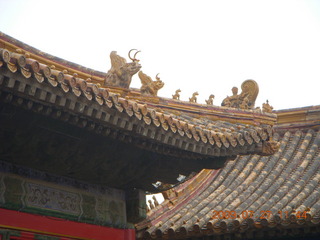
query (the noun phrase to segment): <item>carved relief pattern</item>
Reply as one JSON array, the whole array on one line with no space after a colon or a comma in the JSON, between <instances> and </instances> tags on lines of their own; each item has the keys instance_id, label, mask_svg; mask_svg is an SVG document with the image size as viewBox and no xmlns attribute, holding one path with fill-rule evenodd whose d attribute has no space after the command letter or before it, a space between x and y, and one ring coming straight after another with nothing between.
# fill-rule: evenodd
<instances>
[{"instance_id":1,"label":"carved relief pattern","mask_svg":"<svg viewBox=\"0 0 320 240\"><path fill-rule=\"evenodd\" d=\"M100 186L90 185L85 184L84 187L88 187L87 190L74 187L66 186L66 179L61 178L59 184L56 184L34 180L27 179L22 177L28 172L26 168L14 168L11 164L0 162L0 206L4 208L9 207L14 210L23 211L31 210L49 216L56 216L55 213L62 214L67 219L75 220L75 218L82 222L121 227L125 226L126 222L125 195L123 191L114 189L104 188L100 188ZM20 175L7 173L10 170L15 170ZM43 175L40 172L31 174L34 177Z\"/></svg>"},{"instance_id":2,"label":"carved relief pattern","mask_svg":"<svg viewBox=\"0 0 320 240\"><path fill-rule=\"evenodd\" d=\"M80 203L80 196L77 194L43 186L38 184L30 183L26 183L26 189L27 193L26 198L26 205L30 207L44 208L71 213L77 215L81 214Z\"/></svg>"}]
</instances>

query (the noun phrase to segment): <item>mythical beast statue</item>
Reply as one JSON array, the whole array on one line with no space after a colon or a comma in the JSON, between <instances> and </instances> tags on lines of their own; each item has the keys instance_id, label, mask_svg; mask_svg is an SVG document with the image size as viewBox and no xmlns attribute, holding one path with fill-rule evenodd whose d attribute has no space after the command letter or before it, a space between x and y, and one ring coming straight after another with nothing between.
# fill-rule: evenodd
<instances>
[{"instance_id":1,"label":"mythical beast statue","mask_svg":"<svg viewBox=\"0 0 320 240\"><path fill-rule=\"evenodd\" d=\"M132 76L138 72L140 70L141 66L138 59L136 59L137 52L141 52L135 49L131 49L128 54L130 59L133 61L128 63L127 63L126 59L118 55L116 51L112 51L110 55L111 63L111 69L107 72L104 83L104 86L109 86L125 88L129 88L132 78ZM130 55L133 50L137 51L135 52L133 59Z\"/></svg>"},{"instance_id":2,"label":"mythical beast statue","mask_svg":"<svg viewBox=\"0 0 320 240\"><path fill-rule=\"evenodd\" d=\"M155 96L157 96L157 94L158 90L162 88L164 85L164 84L160 79L157 73L156 77L156 81L152 81L151 77L150 77L142 72L141 70L138 74L139 77L141 81L142 85L140 89L141 93L144 94Z\"/></svg>"},{"instance_id":3,"label":"mythical beast statue","mask_svg":"<svg viewBox=\"0 0 320 240\"><path fill-rule=\"evenodd\" d=\"M233 95L231 96L226 97L223 101L221 105L223 106L235 108L248 109L254 109L255 101L259 92L259 88L257 83L253 80L247 80L242 83L241 87L242 91L241 94L238 94L238 88L233 86L232 91Z\"/></svg>"},{"instance_id":4,"label":"mythical beast statue","mask_svg":"<svg viewBox=\"0 0 320 240\"><path fill-rule=\"evenodd\" d=\"M206 104L209 105L213 105L213 99L216 97L212 94L210 95L208 100L205 100Z\"/></svg>"},{"instance_id":5,"label":"mythical beast statue","mask_svg":"<svg viewBox=\"0 0 320 240\"><path fill-rule=\"evenodd\" d=\"M172 95L172 98L176 100L180 100L180 94L181 90L179 89L176 90L174 95Z\"/></svg>"},{"instance_id":6,"label":"mythical beast statue","mask_svg":"<svg viewBox=\"0 0 320 240\"><path fill-rule=\"evenodd\" d=\"M200 94L197 92L195 92L193 93L191 98L189 98L189 102L196 103L197 103L197 96Z\"/></svg>"}]
</instances>

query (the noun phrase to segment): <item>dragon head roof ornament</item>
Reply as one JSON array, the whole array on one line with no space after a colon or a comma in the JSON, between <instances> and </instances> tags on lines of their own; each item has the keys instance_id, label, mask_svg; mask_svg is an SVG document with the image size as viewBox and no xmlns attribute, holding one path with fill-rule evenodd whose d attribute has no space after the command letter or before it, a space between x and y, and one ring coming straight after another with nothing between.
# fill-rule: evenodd
<instances>
[{"instance_id":1,"label":"dragon head roof ornament","mask_svg":"<svg viewBox=\"0 0 320 240\"><path fill-rule=\"evenodd\" d=\"M135 49L131 49L128 54L129 58L133 61L128 63L127 63L126 59L118 55L116 51L112 51L110 55L111 63L111 69L107 72L103 86L107 86L126 88L129 88L130 84L131 84L132 76L138 72L142 66L139 64L139 60L135 56L141 51L139 51ZM132 51L136 51L132 59L131 54Z\"/></svg>"},{"instance_id":2,"label":"dragon head roof ornament","mask_svg":"<svg viewBox=\"0 0 320 240\"><path fill-rule=\"evenodd\" d=\"M233 86L232 91L233 95L231 96L227 96L223 101L221 105L222 106L245 109L254 109L256 99L259 92L259 87L256 81L252 80L247 80L242 83L241 87L242 91L241 94L238 94L238 88Z\"/></svg>"}]
</instances>

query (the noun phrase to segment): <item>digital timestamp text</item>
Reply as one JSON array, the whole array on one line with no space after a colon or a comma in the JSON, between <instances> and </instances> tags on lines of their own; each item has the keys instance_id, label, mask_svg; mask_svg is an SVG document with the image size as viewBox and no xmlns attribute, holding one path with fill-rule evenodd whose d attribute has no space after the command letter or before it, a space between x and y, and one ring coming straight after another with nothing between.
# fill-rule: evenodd
<instances>
[{"instance_id":1,"label":"digital timestamp text","mask_svg":"<svg viewBox=\"0 0 320 240\"><path fill-rule=\"evenodd\" d=\"M212 218L210 219L235 219L239 217L244 218L242 219L253 218L257 213L260 215L258 215L260 219L268 219L274 215L275 214L270 211L263 211L257 212L249 210L246 210L242 211L239 215L236 211L230 211L224 210L226 211L215 211L214 209ZM278 211L276 214L282 219L284 219L289 218L292 213L291 213L287 211ZM307 217L307 212L305 211L298 211L293 214L295 215L297 219L306 219Z\"/></svg>"}]
</instances>

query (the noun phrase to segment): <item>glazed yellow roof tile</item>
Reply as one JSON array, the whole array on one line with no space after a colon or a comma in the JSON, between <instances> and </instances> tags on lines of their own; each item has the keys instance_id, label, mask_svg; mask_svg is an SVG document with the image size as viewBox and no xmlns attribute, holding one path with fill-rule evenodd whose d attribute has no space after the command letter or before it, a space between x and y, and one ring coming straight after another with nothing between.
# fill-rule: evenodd
<instances>
[{"instance_id":1,"label":"glazed yellow roof tile","mask_svg":"<svg viewBox=\"0 0 320 240\"><path fill-rule=\"evenodd\" d=\"M164 192L165 200L162 204L150 211L147 219L136 225L138 239L184 239L212 235L219 239L225 236L237 236L244 239L253 233L258 234L262 231L265 237L271 237L275 229L283 228L282 237L287 236L288 232L296 230L302 234L306 231L317 233L320 223L320 149L320 131L309 130L305 132L286 132L283 137L276 135L280 140L281 144L279 150L271 156L248 155L239 157L237 161L231 161L223 168L219 170L204 170L184 185L193 184L192 191L186 190L185 194L175 195L176 188ZM179 185L178 192L185 192ZM203 181L197 181L198 177Z\"/></svg>"},{"instance_id":2,"label":"glazed yellow roof tile","mask_svg":"<svg viewBox=\"0 0 320 240\"><path fill-rule=\"evenodd\" d=\"M47 54L37 55L34 49L19 42L11 40L8 36L0 34L0 70L8 69L11 73L20 74L25 78L30 80L31 85L37 83L42 87L47 89L37 101L46 102L51 89L60 88L66 95L73 94L79 98L83 96L89 101L93 101L109 109L114 109L120 113L124 113L129 117L134 117L145 124L159 130L159 128L174 135L166 136L153 134L146 128L141 129L140 135L169 146L202 155L215 156L224 156L251 153L271 154L264 152L264 144L272 139L273 133L272 126L276 118L271 114L259 114L244 110L230 109L223 107L207 107L186 103L177 103L167 99L159 98L158 103L143 101L134 94L123 96L119 94L122 90L111 88L103 88L92 82L94 75L92 70L90 80L83 78L88 74L81 72L82 66L76 69L75 65L64 60L58 59ZM77 111L83 115L83 111L89 111L85 115L94 116L100 123L102 119L118 127L130 129L130 124L124 122L120 123L119 117L112 117L110 122L110 114L93 109L87 110L87 103L71 103L75 105L68 108L73 111ZM2 80L2 88L15 90L16 79L11 78L7 81ZM36 98L34 94L24 84L20 84L18 91L29 97ZM57 105L57 99L50 99L49 104ZM61 107L68 100L60 98L59 97ZM102 78L100 72L97 78ZM54 62L55 66L48 66ZM172 113L177 111L179 115ZM19 49L14 51L15 47ZM68 68L65 66L74 66Z\"/></svg>"}]
</instances>

